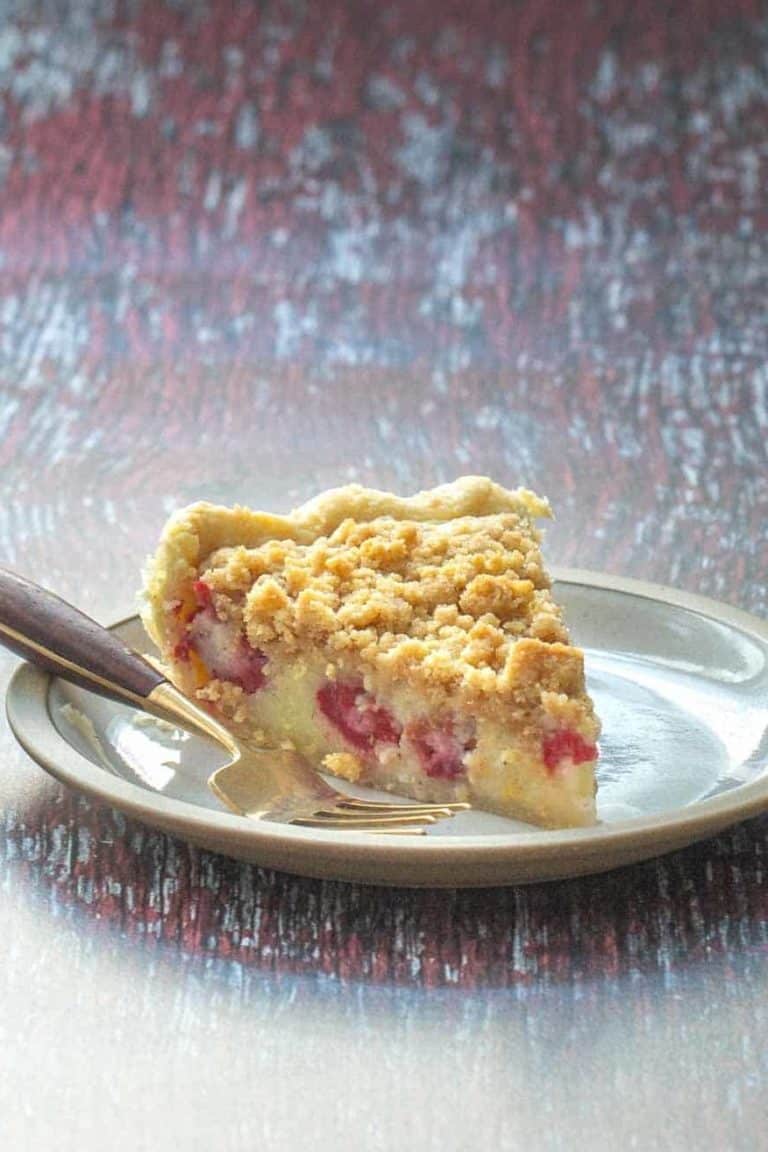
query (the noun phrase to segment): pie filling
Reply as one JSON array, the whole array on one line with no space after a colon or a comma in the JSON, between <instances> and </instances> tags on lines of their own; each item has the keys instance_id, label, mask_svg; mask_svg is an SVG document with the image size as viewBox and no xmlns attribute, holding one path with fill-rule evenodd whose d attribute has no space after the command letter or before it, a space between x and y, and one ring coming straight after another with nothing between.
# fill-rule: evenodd
<instances>
[{"instance_id":1,"label":"pie filling","mask_svg":"<svg viewBox=\"0 0 768 1152\"><path fill-rule=\"evenodd\" d=\"M598 754L596 745L569 727L554 727L542 733L538 747L514 741L505 725L449 712L434 715L403 694L371 691L360 671L342 670L321 650L288 655L251 647L243 629L217 615L210 587L200 579L194 581L194 609L184 612L183 631L173 650L175 670L183 684L191 679L198 696L240 723L246 722L269 740L288 743L327 769L357 783L398 791L422 799L469 799L475 790L496 810L508 810L510 794L514 814L536 815L509 784L522 775L537 783L540 794L559 789L576 811L588 816L593 801L592 770ZM507 769L497 788L495 768L501 761Z\"/></svg>"},{"instance_id":2,"label":"pie filling","mask_svg":"<svg viewBox=\"0 0 768 1152\"><path fill-rule=\"evenodd\" d=\"M229 540L187 565L183 577L155 590L149 629L160 642L173 679L184 690L267 743L289 745L326 770L349 780L424 800L470 800L475 806L552 827L593 823L598 724L584 688L581 653L570 646L539 557L537 532L520 512L445 525L386 517L360 523L351 516L306 540L271 539L275 517L259 542ZM227 511L199 505L209 518Z\"/></svg>"}]
</instances>

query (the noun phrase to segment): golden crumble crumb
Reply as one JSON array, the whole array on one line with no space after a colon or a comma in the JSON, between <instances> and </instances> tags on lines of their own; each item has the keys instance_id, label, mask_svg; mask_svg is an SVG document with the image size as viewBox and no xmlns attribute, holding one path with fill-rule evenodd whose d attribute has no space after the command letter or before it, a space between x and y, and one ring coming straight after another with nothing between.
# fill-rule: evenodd
<instances>
[{"instance_id":1,"label":"golden crumble crumb","mask_svg":"<svg viewBox=\"0 0 768 1152\"><path fill-rule=\"evenodd\" d=\"M261 576L253 587L249 596L249 610L254 614L270 616L287 609L289 602L288 595L284 587L272 576Z\"/></svg>"},{"instance_id":2,"label":"golden crumble crumb","mask_svg":"<svg viewBox=\"0 0 768 1152\"><path fill-rule=\"evenodd\" d=\"M353 783L360 777L363 767L358 757L349 753L343 752L339 753L328 753L321 762L326 769L334 774Z\"/></svg>"},{"instance_id":3,"label":"golden crumble crumb","mask_svg":"<svg viewBox=\"0 0 768 1152\"><path fill-rule=\"evenodd\" d=\"M229 681L213 678L206 684L197 690L196 695L197 699L216 704L227 717L237 723L245 723L248 717L247 700L243 688Z\"/></svg>"}]
</instances>

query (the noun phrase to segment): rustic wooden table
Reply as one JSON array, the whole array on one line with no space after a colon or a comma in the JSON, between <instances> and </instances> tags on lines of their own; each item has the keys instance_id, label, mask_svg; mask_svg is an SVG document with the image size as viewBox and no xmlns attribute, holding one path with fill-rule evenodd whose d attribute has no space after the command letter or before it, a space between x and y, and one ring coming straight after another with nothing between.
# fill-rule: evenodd
<instances>
[{"instance_id":1,"label":"rustic wooden table","mask_svg":"<svg viewBox=\"0 0 768 1152\"><path fill-rule=\"evenodd\" d=\"M551 560L665 581L768 613L768 243L768 10L752 0L455 2L92 3L13 5L0 28L0 538L3 559L107 621L132 610L140 567L170 509L198 497L286 508L325 486L353 479L407 491L474 471L550 493L560 514L547 543ZM449 892L390 891L301 880L203 854L61 789L27 759L0 728L0 1130L3 1148L95 1150L397 1149L764 1148L768 1067L768 818L665 859L593 879L520 889Z\"/></svg>"}]
</instances>

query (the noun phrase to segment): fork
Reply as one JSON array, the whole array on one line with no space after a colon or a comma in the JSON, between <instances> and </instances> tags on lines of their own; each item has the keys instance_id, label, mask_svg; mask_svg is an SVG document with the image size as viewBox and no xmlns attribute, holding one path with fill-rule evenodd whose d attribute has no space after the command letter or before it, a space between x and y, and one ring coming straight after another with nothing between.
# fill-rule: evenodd
<instances>
[{"instance_id":1,"label":"fork","mask_svg":"<svg viewBox=\"0 0 768 1152\"><path fill-rule=\"evenodd\" d=\"M0 642L50 673L99 694L137 708L215 741L231 758L208 779L209 788L232 812L255 819L318 828L422 835L428 826L470 806L462 803L430 804L370 801L352 797L329 786L305 758L294 751L281 748L265 748L237 738L230 729L186 697L168 681L156 663L131 649L115 634L51 592L0 567Z\"/></svg>"}]
</instances>

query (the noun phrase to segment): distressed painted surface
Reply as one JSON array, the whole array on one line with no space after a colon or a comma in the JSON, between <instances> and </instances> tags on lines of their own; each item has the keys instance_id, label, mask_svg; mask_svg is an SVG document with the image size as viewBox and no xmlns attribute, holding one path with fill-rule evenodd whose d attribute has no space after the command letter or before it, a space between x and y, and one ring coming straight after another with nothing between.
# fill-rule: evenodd
<instances>
[{"instance_id":1,"label":"distressed painted surface","mask_svg":"<svg viewBox=\"0 0 768 1152\"><path fill-rule=\"evenodd\" d=\"M197 496L285 507L330 484L352 479L408 490L473 470L549 493L559 513L547 547L552 560L650 577L768 613L768 243L768 12L761 3L682 0L670 5L524 0L520 3L141 4L97 1L70 5L12 3L0 32L0 541L5 559L106 620L131 610L139 567L169 509ZM170 1137L192 1149L309 1146L462 1149L482 1142L503 1147L755 1148L763 1138L767 1026L766 819L664 860L591 880L508 891L412 893L294 880L200 853L59 789L1 732L0 1128L10 1148L101 1147L107 1127L113 1149L153 1149Z\"/></svg>"}]
</instances>

